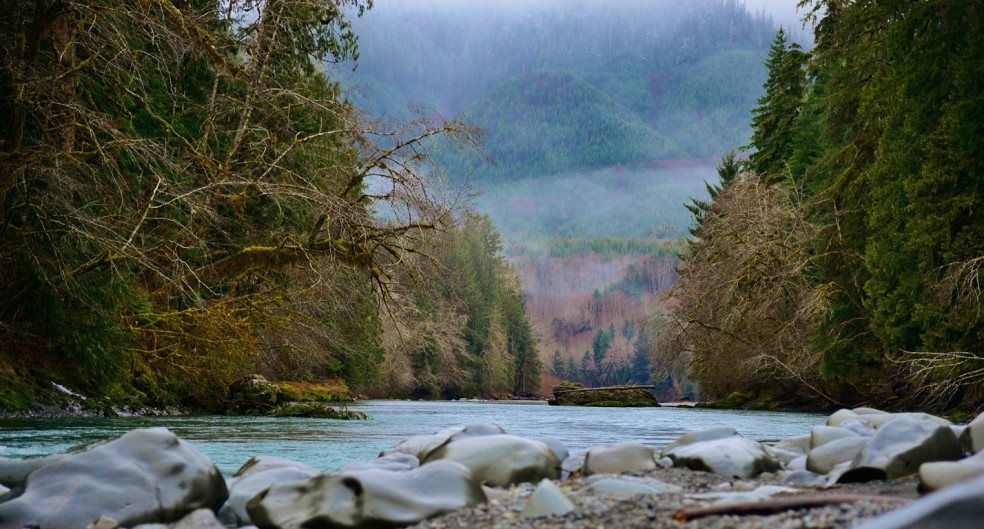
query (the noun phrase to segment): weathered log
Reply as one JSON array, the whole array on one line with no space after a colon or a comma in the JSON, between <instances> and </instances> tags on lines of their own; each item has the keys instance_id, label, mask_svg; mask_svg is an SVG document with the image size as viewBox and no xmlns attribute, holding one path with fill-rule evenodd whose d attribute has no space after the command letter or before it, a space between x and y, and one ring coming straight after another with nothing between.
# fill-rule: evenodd
<instances>
[{"instance_id":1,"label":"weathered log","mask_svg":"<svg viewBox=\"0 0 984 529\"><path fill-rule=\"evenodd\" d=\"M891 496L869 495L853 495L838 494L830 495L801 496L758 501L742 502L679 510L673 515L676 520L683 522L710 516L725 515L764 515L773 514L790 510L819 507L864 501L872 501L905 504L911 503L912 499Z\"/></svg>"}]
</instances>

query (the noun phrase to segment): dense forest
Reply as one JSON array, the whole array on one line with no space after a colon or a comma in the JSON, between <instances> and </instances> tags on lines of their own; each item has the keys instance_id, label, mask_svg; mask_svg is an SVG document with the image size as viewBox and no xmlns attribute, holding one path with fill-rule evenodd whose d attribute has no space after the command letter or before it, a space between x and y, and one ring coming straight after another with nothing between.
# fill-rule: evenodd
<instances>
[{"instance_id":1,"label":"dense forest","mask_svg":"<svg viewBox=\"0 0 984 529\"><path fill-rule=\"evenodd\" d=\"M355 100L378 116L405 116L423 104L448 115L458 115L482 128L486 159L435 148L435 155L452 178L478 194L474 207L489 214L503 235L504 251L519 272L528 313L539 338L540 359L549 366L558 350L562 361L581 365L598 329L623 328L626 321L644 322L661 289L669 287L675 275L667 241L686 235L692 219L682 204L691 198L706 199L704 180L712 180L718 155L749 140L748 111L760 95L768 72L764 63L776 26L768 14L751 12L742 2L730 0L635 0L614 4L600 0L494 2L410 1L392 0L352 23L360 38L359 68L342 82L355 88ZM640 374L646 362L647 341L617 333L597 363L618 364L617 377L567 377L547 368L544 389L557 382L553 376L596 383L626 380L625 367L634 357ZM658 270L662 280L637 281L638 271Z\"/></svg>"},{"instance_id":2,"label":"dense forest","mask_svg":"<svg viewBox=\"0 0 984 529\"><path fill-rule=\"evenodd\" d=\"M653 354L664 372L688 372L711 398L737 393L824 406L867 405L974 411L984 402L984 315L981 311L980 273L984 257L984 224L981 213L984 168L984 3L974 0L961 2L805 0L800 4L815 33L815 47L808 52L790 41L783 30L775 35L766 62L769 72L763 94L753 108L747 161L725 156L708 200L692 201L696 236L684 252L678 285L661 307Z\"/></svg>"},{"instance_id":3,"label":"dense forest","mask_svg":"<svg viewBox=\"0 0 984 529\"><path fill-rule=\"evenodd\" d=\"M467 151L476 145L475 129L423 110L399 122L373 120L349 100L338 82L359 50L350 22L370 9L372 1L226 1L151 2L139 1L11 1L0 6L1 53L4 65L0 85L0 408L24 409L53 396L52 382L86 394L93 406L135 399L150 404L221 409L230 382L252 371L287 380L343 379L357 391L433 397L526 393L538 387L540 367L515 272L502 256L498 235L488 219L468 212L458 191L429 162L428 148L452 145Z\"/></svg>"}]
</instances>

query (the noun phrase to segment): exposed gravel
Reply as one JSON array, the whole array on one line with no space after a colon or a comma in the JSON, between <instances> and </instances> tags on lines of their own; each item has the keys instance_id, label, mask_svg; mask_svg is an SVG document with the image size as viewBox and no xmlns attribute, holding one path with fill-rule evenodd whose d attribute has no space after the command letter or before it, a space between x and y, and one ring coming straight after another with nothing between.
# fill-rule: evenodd
<instances>
[{"instance_id":1,"label":"exposed gravel","mask_svg":"<svg viewBox=\"0 0 984 529\"><path fill-rule=\"evenodd\" d=\"M528 496L536 487L531 484L522 484L508 490L505 496L482 505L465 509L426 521L412 527L419 529L511 529L516 528L551 529L621 529L625 528L720 529L819 529L852 527L867 519L902 506L896 502L865 501L807 509L792 510L771 515L741 515L711 516L681 523L672 516L681 509L708 506L715 500L692 496L699 493L749 491L762 484L783 485L782 475L764 475L753 482L730 480L716 474L675 468L633 474L657 479L682 487L683 491L678 493L621 495L591 493L581 490L586 481L577 477L559 482L559 486L576 505L576 509L565 515L522 520L520 514ZM775 498L805 495L845 494L882 495L910 498L919 497L916 488L918 481L914 476L889 482L874 482L841 486L825 489L798 486L796 493L784 494Z\"/></svg>"}]
</instances>

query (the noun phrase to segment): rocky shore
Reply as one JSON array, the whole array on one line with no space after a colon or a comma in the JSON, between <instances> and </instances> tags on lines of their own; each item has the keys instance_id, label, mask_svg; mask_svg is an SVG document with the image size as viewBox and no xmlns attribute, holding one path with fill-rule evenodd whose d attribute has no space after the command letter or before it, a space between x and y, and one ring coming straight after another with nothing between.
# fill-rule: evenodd
<instances>
[{"instance_id":1,"label":"rocky shore","mask_svg":"<svg viewBox=\"0 0 984 529\"><path fill-rule=\"evenodd\" d=\"M984 526L984 414L967 426L956 426L938 417L917 413L889 413L861 408L836 412L806 436L767 445L743 437L727 426L687 433L669 445L659 448L632 442L599 446L572 455L557 438L530 439L514 436L493 425L477 424L410 438L369 461L353 462L327 473L275 456L253 456L233 476L223 477L212 462L192 446L164 428L134 430L117 439L79 450L28 459L0 458L0 528L77 529L212 529L255 526L263 529L415 527L422 529L477 528L774 528L955 529Z\"/></svg>"}]
</instances>

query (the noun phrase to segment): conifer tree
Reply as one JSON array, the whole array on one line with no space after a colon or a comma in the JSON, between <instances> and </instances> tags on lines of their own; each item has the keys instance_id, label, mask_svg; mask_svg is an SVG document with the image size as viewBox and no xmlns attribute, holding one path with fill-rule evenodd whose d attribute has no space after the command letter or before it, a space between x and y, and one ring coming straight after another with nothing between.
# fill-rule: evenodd
<instances>
[{"instance_id":1,"label":"conifer tree","mask_svg":"<svg viewBox=\"0 0 984 529\"><path fill-rule=\"evenodd\" d=\"M683 205L693 214L694 223L689 229L692 236L697 236L700 228L715 199L729 183L737 179L743 168L743 162L737 158L737 153L733 149L722 156L721 161L716 168L719 179L717 183L711 184L705 180L704 184L710 197L707 201L691 198L691 202Z\"/></svg>"},{"instance_id":2,"label":"conifer tree","mask_svg":"<svg viewBox=\"0 0 984 529\"><path fill-rule=\"evenodd\" d=\"M766 177L765 183L781 179L787 162L793 151L794 126L801 107L806 81L804 66L808 56L797 43L788 43L788 36L781 25L773 41L766 63L770 74L764 86L766 92L758 101L759 106L752 110L752 141L743 149L754 149L748 160L749 169Z\"/></svg>"}]
</instances>

